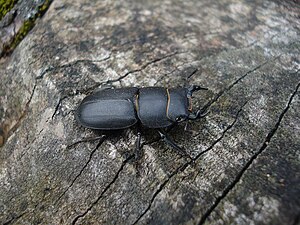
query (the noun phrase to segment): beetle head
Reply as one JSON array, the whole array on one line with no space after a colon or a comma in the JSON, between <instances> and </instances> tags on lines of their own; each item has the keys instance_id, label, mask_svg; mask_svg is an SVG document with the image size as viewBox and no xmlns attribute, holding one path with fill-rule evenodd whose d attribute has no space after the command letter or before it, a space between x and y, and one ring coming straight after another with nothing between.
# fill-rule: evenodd
<instances>
[{"instance_id":1,"label":"beetle head","mask_svg":"<svg viewBox=\"0 0 300 225\"><path fill-rule=\"evenodd\" d=\"M186 88L167 89L166 88L168 97L167 108L166 112L167 116L171 121L179 123L188 120L192 120L200 118L200 117L204 115L199 111L195 112L192 111L192 96L193 92L200 90L206 90L208 89L195 85L190 86L192 87Z\"/></svg>"}]
</instances>

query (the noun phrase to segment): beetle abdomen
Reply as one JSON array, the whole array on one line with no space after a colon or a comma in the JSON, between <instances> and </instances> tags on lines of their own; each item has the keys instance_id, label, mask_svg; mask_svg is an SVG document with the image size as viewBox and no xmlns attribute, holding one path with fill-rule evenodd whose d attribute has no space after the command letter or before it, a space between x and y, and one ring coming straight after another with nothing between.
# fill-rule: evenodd
<instances>
[{"instance_id":1,"label":"beetle abdomen","mask_svg":"<svg viewBox=\"0 0 300 225\"><path fill-rule=\"evenodd\" d=\"M121 89L108 89L97 92L91 95L86 97L79 106L76 112L76 118L78 122L85 127L96 129L108 130L117 129L122 129L127 128L134 125L138 120L136 116L134 101L137 94L138 90L137 88L125 88Z\"/></svg>"}]
</instances>

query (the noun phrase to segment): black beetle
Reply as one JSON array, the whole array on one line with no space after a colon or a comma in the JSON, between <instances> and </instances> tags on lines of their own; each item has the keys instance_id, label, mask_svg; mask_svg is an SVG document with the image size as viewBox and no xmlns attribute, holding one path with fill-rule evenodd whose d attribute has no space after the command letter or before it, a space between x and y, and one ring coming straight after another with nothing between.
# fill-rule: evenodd
<instances>
[{"instance_id":1,"label":"black beetle","mask_svg":"<svg viewBox=\"0 0 300 225\"><path fill-rule=\"evenodd\" d=\"M163 140L169 145L182 154L186 154L184 150L181 148L169 138L165 129L184 121L197 119L206 115L199 110L192 113L192 103L191 99L194 91L203 90L208 90L197 85L193 85L188 88L175 88L151 87L139 88L135 87L114 89L105 89L97 91L83 99L76 111L75 115L76 119L82 126L93 129L104 130L116 130L128 128L138 123L145 127L157 129ZM141 133L139 128L136 144L136 154L137 156L140 148Z\"/></svg>"}]
</instances>

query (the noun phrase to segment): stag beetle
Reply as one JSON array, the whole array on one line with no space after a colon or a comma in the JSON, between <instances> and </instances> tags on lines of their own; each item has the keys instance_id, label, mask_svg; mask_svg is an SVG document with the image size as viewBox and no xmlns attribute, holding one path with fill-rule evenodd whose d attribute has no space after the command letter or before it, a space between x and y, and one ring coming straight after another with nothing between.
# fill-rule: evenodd
<instances>
[{"instance_id":1,"label":"stag beetle","mask_svg":"<svg viewBox=\"0 0 300 225\"><path fill-rule=\"evenodd\" d=\"M186 155L185 151L169 138L165 129L184 121L195 120L204 117L207 113L203 113L199 110L195 112L192 111L192 102L191 100L193 92L200 90L206 90L208 89L195 85L193 85L188 88L177 88L149 87L139 88L135 87L114 89L106 89L97 91L82 100L75 113L76 120L84 127L101 130L116 130L129 128L138 123L144 127L156 129L164 141L180 153ZM140 149L141 133L139 130L137 137L136 144L136 156Z\"/></svg>"}]
</instances>

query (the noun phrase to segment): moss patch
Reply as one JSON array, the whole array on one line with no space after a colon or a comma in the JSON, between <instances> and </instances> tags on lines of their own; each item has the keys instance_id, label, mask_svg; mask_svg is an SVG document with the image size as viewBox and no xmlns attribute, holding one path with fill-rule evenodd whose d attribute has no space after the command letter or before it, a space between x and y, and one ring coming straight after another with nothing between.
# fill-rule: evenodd
<instances>
[{"instance_id":1,"label":"moss patch","mask_svg":"<svg viewBox=\"0 0 300 225\"><path fill-rule=\"evenodd\" d=\"M30 19L26 21L25 21L20 29L14 38L10 46L10 48L11 50L15 48L21 41L26 35L33 27L35 23L34 20Z\"/></svg>"},{"instance_id":2,"label":"moss patch","mask_svg":"<svg viewBox=\"0 0 300 225\"><path fill-rule=\"evenodd\" d=\"M31 18L25 21L19 30L16 34L12 41L6 46L5 46L1 56L6 55L12 52L14 48L18 45L29 32L34 26L35 24L36 19L42 17L50 5L53 0L46 0L42 5L38 7L37 13ZM4 0L0 0L1 1L6 1Z\"/></svg>"},{"instance_id":3,"label":"moss patch","mask_svg":"<svg viewBox=\"0 0 300 225\"><path fill-rule=\"evenodd\" d=\"M0 20L12 9L17 2L17 0L0 0Z\"/></svg>"}]
</instances>

